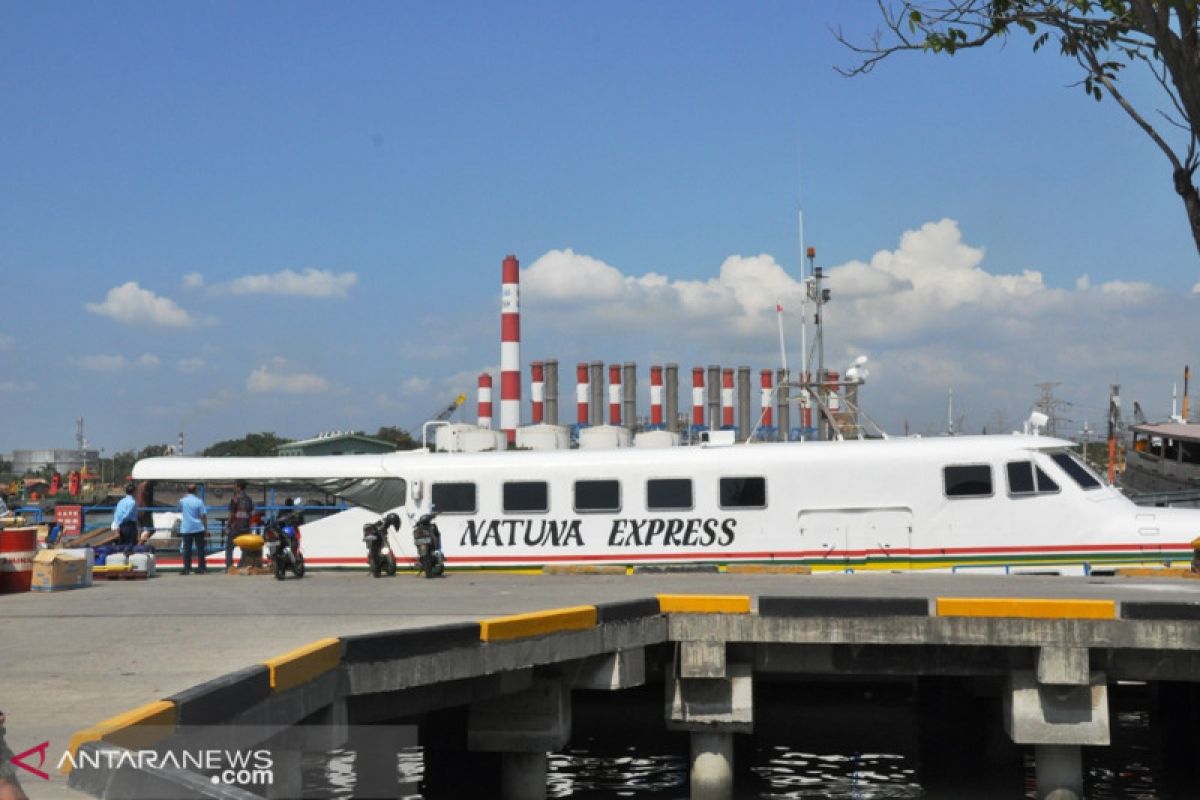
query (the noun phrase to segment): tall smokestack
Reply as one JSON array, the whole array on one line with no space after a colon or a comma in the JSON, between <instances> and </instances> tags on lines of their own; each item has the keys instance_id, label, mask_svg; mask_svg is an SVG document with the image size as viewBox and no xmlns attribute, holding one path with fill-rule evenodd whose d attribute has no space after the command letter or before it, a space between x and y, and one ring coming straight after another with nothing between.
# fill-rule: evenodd
<instances>
[{"instance_id":1,"label":"tall smokestack","mask_svg":"<svg viewBox=\"0 0 1200 800\"><path fill-rule=\"evenodd\" d=\"M761 427L770 431L774 427L772 398L773 390L773 374L770 368L760 370L760 385L761 389L760 400Z\"/></svg>"},{"instance_id":2,"label":"tall smokestack","mask_svg":"<svg viewBox=\"0 0 1200 800\"><path fill-rule=\"evenodd\" d=\"M493 379L489 373L481 373L478 378L478 425L483 428L491 428L493 423L493 414L492 393Z\"/></svg>"},{"instance_id":3,"label":"tall smokestack","mask_svg":"<svg viewBox=\"0 0 1200 800\"><path fill-rule=\"evenodd\" d=\"M709 429L715 431L721 429L721 367L717 365L708 365L707 373L708 413L707 417Z\"/></svg>"},{"instance_id":4,"label":"tall smokestack","mask_svg":"<svg viewBox=\"0 0 1200 800\"><path fill-rule=\"evenodd\" d=\"M694 367L692 377L692 397L693 415L692 424L695 429L703 429L705 424L705 371L703 367Z\"/></svg>"},{"instance_id":5,"label":"tall smokestack","mask_svg":"<svg viewBox=\"0 0 1200 800\"><path fill-rule=\"evenodd\" d=\"M534 360L531 364L531 423L537 425L544 423L544 391L545 387L544 362Z\"/></svg>"},{"instance_id":6,"label":"tall smokestack","mask_svg":"<svg viewBox=\"0 0 1200 800\"><path fill-rule=\"evenodd\" d=\"M790 441L790 391L789 382L790 378L789 371L781 368L777 370L777 384L779 388L777 398L778 425L780 441Z\"/></svg>"},{"instance_id":7,"label":"tall smokestack","mask_svg":"<svg viewBox=\"0 0 1200 800\"><path fill-rule=\"evenodd\" d=\"M616 426L621 426L623 397L622 390L622 373L620 364L611 364L609 368L609 425Z\"/></svg>"},{"instance_id":8,"label":"tall smokestack","mask_svg":"<svg viewBox=\"0 0 1200 800\"><path fill-rule=\"evenodd\" d=\"M667 429L673 432L678 432L679 428L678 399L678 365L674 363L668 363L665 370L666 388L665 411Z\"/></svg>"},{"instance_id":9,"label":"tall smokestack","mask_svg":"<svg viewBox=\"0 0 1200 800\"><path fill-rule=\"evenodd\" d=\"M721 389L720 393L721 409L721 429L734 429L734 370L730 368L724 368L721 373Z\"/></svg>"},{"instance_id":10,"label":"tall smokestack","mask_svg":"<svg viewBox=\"0 0 1200 800\"><path fill-rule=\"evenodd\" d=\"M625 362L623 369L623 392L624 396L623 403L623 414L625 426L632 432L637 429L637 389L636 362Z\"/></svg>"},{"instance_id":11,"label":"tall smokestack","mask_svg":"<svg viewBox=\"0 0 1200 800\"><path fill-rule=\"evenodd\" d=\"M558 404L559 394L558 359L547 359L545 363L545 421L551 425L559 425L559 413Z\"/></svg>"},{"instance_id":12,"label":"tall smokestack","mask_svg":"<svg viewBox=\"0 0 1200 800\"><path fill-rule=\"evenodd\" d=\"M578 362L577 367L577 386L576 390L577 408L577 425L581 428L590 426L590 391L589 370L587 362Z\"/></svg>"},{"instance_id":13,"label":"tall smokestack","mask_svg":"<svg viewBox=\"0 0 1200 800\"><path fill-rule=\"evenodd\" d=\"M518 261L514 255L507 255L503 262L501 325L501 374L500 429L504 431L510 444L514 442L516 430L520 423L521 380L520 367L519 265Z\"/></svg>"},{"instance_id":14,"label":"tall smokestack","mask_svg":"<svg viewBox=\"0 0 1200 800\"><path fill-rule=\"evenodd\" d=\"M652 365L650 369L650 424L652 428L657 429L663 427L663 367L658 365Z\"/></svg>"},{"instance_id":15,"label":"tall smokestack","mask_svg":"<svg viewBox=\"0 0 1200 800\"><path fill-rule=\"evenodd\" d=\"M750 431L753 425L752 419L751 388L751 368L747 366L739 366L737 370L737 436L740 441L746 441L749 437Z\"/></svg>"},{"instance_id":16,"label":"tall smokestack","mask_svg":"<svg viewBox=\"0 0 1200 800\"><path fill-rule=\"evenodd\" d=\"M604 377L603 373L604 365L602 361L596 360L589 363L590 375L590 387L591 397L590 401L591 425L604 425Z\"/></svg>"}]
</instances>

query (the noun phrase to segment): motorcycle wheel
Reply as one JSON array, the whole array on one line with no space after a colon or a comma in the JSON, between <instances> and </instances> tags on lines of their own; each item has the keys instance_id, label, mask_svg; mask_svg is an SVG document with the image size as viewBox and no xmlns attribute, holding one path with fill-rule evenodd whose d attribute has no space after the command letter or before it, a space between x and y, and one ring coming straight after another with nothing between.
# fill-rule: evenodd
<instances>
[{"instance_id":1,"label":"motorcycle wheel","mask_svg":"<svg viewBox=\"0 0 1200 800\"><path fill-rule=\"evenodd\" d=\"M286 576L286 562L282 554L276 554L274 561L274 575L277 580L284 580Z\"/></svg>"},{"instance_id":2,"label":"motorcycle wheel","mask_svg":"<svg viewBox=\"0 0 1200 800\"><path fill-rule=\"evenodd\" d=\"M369 566L372 577L376 578L380 577L382 570L382 560L380 556L373 553L369 556Z\"/></svg>"},{"instance_id":3,"label":"motorcycle wheel","mask_svg":"<svg viewBox=\"0 0 1200 800\"><path fill-rule=\"evenodd\" d=\"M426 578L432 578L441 576L444 572L444 558L441 552L435 552L432 558L426 573Z\"/></svg>"},{"instance_id":4,"label":"motorcycle wheel","mask_svg":"<svg viewBox=\"0 0 1200 800\"><path fill-rule=\"evenodd\" d=\"M300 553L296 553L295 558L295 563L293 567L294 574L298 578L303 578L305 574L305 565L303 555Z\"/></svg>"},{"instance_id":5,"label":"motorcycle wheel","mask_svg":"<svg viewBox=\"0 0 1200 800\"><path fill-rule=\"evenodd\" d=\"M387 574L390 577L395 575L397 571L397 563L394 555L390 553L386 560L384 567Z\"/></svg>"}]
</instances>

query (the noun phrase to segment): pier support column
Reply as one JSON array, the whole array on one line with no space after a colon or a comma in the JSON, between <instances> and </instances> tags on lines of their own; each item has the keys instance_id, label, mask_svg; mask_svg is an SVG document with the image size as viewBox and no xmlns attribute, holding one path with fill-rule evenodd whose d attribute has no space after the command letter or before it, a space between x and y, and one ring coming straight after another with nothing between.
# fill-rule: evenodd
<instances>
[{"instance_id":1,"label":"pier support column","mask_svg":"<svg viewBox=\"0 0 1200 800\"><path fill-rule=\"evenodd\" d=\"M572 683L572 688L609 691L626 689L641 686L645 683L645 647L637 647L585 659L580 665Z\"/></svg>"},{"instance_id":2,"label":"pier support column","mask_svg":"<svg viewBox=\"0 0 1200 800\"><path fill-rule=\"evenodd\" d=\"M530 688L518 693L472 704L469 710L467 736L469 750L501 753L501 797L505 800L527 800L546 797L546 753L561 749L569 739L571 727L571 699L569 686L557 679L536 679Z\"/></svg>"},{"instance_id":3,"label":"pier support column","mask_svg":"<svg viewBox=\"0 0 1200 800\"><path fill-rule=\"evenodd\" d=\"M1036 673L1029 671L1016 671L1010 677L1009 691L1005 695L1005 728L1015 743L1034 745L1039 798L1067 799L1082 797L1082 775L1080 745L1110 745L1106 678L1104 672L1089 672L1084 683L1083 665L1087 663L1086 648L1080 652L1074 648L1043 648ZM1038 682L1040 677L1051 678L1059 683Z\"/></svg>"},{"instance_id":4,"label":"pier support column","mask_svg":"<svg viewBox=\"0 0 1200 800\"><path fill-rule=\"evenodd\" d=\"M724 642L681 642L679 658L667 683L667 729L691 733L691 761L690 780L692 800L732 800L734 781L734 733L753 733L752 664L727 663Z\"/></svg>"},{"instance_id":5,"label":"pier support column","mask_svg":"<svg viewBox=\"0 0 1200 800\"><path fill-rule=\"evenodd\" d=\"M707 732L693 731L691 735L690 800L730 800L733 796L734 778L733 774L734 752L733 734L726 732Z\"/></svg>"},{"instance_id":6,"label":"pier support column","mask_svg":"<svg viewBox=\"0 0 1200 800\"><path fill-rule=\"evenodd\" d=\"M1038 790L1038 797L1044 800L1080 800L1083 796L1082 766L1081 749L1079 745L1056 745L1044 744L1035 746L1036 778Z\"/></svg>"}]
</instances>

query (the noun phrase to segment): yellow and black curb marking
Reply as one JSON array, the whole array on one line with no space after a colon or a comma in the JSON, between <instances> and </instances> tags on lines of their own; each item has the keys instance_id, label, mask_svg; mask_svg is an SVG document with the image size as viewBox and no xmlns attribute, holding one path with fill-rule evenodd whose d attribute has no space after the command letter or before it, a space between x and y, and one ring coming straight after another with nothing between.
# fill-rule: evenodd
<instances>
[{"instance_id":1,"label":"yellow and black curb marking","mask_svg":"<svg viewBox=\"0 0 1200 800\"><path fill-rule=\"evenodd\" d=\"M399 653L409 657L571 631L588 630L603 624L669 614L751 614L753 601L750 595L659 594L655 597L563 608L489 618L478 621L321 639L286 653L128 711L76 732L68 745L73 757L84 743L100 741L131 749L151 747L181 726L216 724L272 695L300 687L341 666L393 658ZM1128 602L1050 598L942 597L857 597L763 596L758 599L758 615L765 617L949 617L1106 620L1200 620L1200 603Z\"/></svg>"}]
</instances>

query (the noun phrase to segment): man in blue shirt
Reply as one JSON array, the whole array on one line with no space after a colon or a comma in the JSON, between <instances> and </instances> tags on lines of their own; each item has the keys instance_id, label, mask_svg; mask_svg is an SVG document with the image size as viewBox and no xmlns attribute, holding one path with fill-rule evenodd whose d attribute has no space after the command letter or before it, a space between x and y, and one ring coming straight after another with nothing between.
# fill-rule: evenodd
<instances>
[{"instance_id":1,"label":"man in blue shirt","mask_svg":"<svg viewBox=\"0 0 1200 800\"><path fill-rule=\"evenodd\" d=\"M132 483L125 486L125 495L116 506L111 527L119 532L119 545L124 546L134 546L137 541L137 506L134 497L135 487Z\"/></svg>"},{"instance_id":2,"label":"man in blue shirt","mask_svg":"<svg viewBox=\"0 0 1200 800\"><path fill-rule=\"evenodd\" d=\"M196 484L190 484L186 487L187 493L180 500L178 505L181 515L180 533L183 541L183 564L182 575L190 575L191 569L193 547L197 548L198 561L197 574L206 574L206 550L204 538L208 523L205 505L196 495L197 488Z\"/></svg>"}]
</instances>

